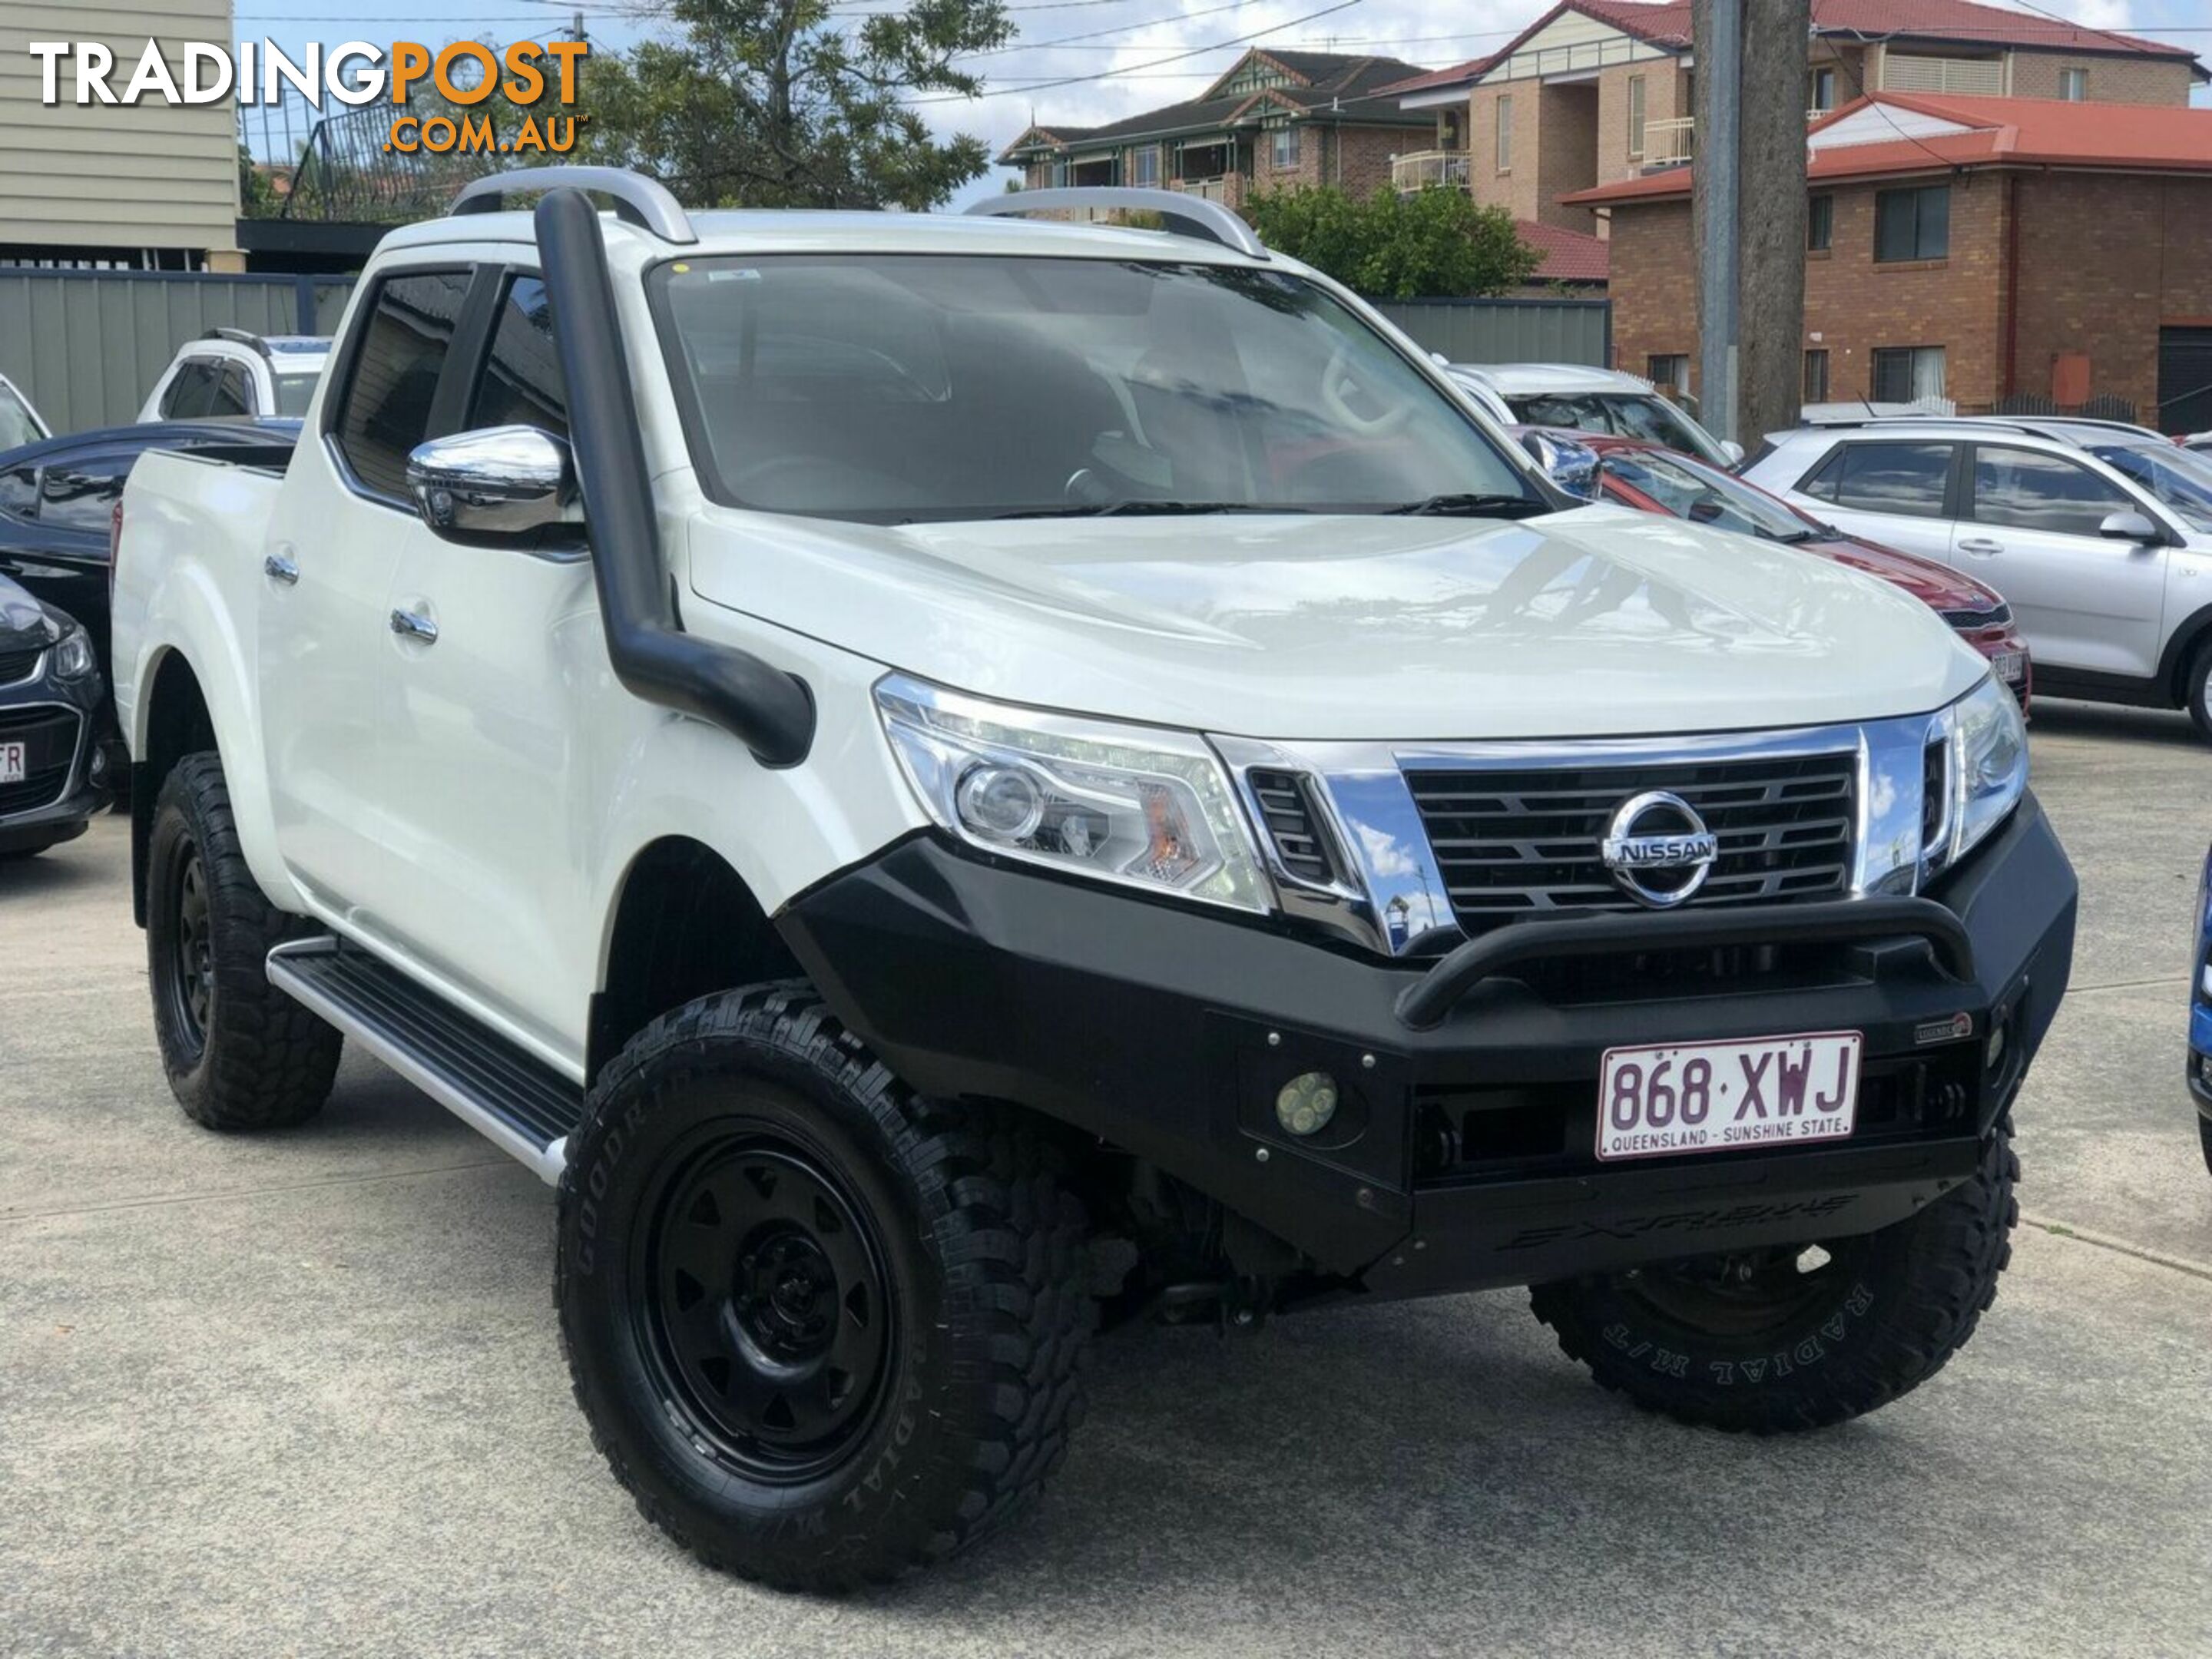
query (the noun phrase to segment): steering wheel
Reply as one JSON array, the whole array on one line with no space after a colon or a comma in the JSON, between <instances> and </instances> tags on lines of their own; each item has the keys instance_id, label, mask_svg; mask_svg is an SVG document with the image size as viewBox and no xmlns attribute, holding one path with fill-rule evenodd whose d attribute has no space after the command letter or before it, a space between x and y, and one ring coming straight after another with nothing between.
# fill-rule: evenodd
<instances>
[{"instance_id":1,"label":"steering wheel","mask_svg":"<svg viewBox=\"0 0 2212 1659\"><path fill-rule=\"evenodd\" d=\"M1361 382L1351 362L1351 347L1349 342L1339 343L1322 373L1320 386L1321 400L1329 413L1348 428L1367 437L1379 437L1395 431L1409 418L1413 411L1409 402L1385 407L1381 414L1370 416L1359 414L1348 400L1354 396L1373 402L1373 396Z\"/></svg>"}]
</instances>

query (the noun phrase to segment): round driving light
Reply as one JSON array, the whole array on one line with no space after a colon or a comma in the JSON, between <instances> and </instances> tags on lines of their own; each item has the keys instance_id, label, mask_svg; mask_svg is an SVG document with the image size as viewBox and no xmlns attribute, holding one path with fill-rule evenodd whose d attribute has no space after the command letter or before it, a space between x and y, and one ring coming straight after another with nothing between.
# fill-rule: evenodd
<instances>
[{"instance_id":1,"label":"round driving light","mask_svg":"<svg viewBox=\"0 0 2212 1659\"><path fill-rule=\"evenodd\" d=\"M1325 1129L1335 1114L1339 1099L1337 1085L1329 1073L1310 1071L1291 1079L1279 1090L1275 1104L1276 1115L1283 1128L1292 1135L1306 1138Z\"/></svg>"},{"instance_id":2,"label":"round driving light","mask_svg":"<svg viewBox=\"0 0 2212 1659\"><path fill-rule=\"evenodd\" d=\"M971 828L987 836L1018 842L1034 834L1042 823L1044 807L1043 793L1034 776L1017 767L979 763L969 768L960 778L956 792L956 805L962 820Z\"/></svg>"}]
</instances>

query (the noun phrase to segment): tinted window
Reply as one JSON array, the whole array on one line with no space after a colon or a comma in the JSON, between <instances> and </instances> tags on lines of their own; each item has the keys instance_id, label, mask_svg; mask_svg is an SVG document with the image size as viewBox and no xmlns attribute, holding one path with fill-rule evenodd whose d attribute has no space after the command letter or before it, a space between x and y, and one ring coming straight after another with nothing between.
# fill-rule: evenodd
<instances>
[{"instance_id":1,"label":"tinted window","mask_svg":"<svg viewBox=\"0 0 2212 1659\"><path fill-rule=\"evenodd\" d=\"M253 413L252 397L246 368L237 362L228 362L222 367L209 410L210 414L216 416L245 416Z\"/></svg>"},{"instance_id":2,"label":"tinted window","mask_svg":"<svg viewBox=\"0 0 2212 1659\"><path fill-rule=\"evenodd\" d=\"M0 511L21 518L34 518L37 506L38 470L35 465L27 465L0 471Z\"/></svg>"},{"instance_id":3,"label":"tinted window","mask_svg":"<svg viewBox=\"0 0 2212 1659\"><path fill-rule=\"evenodd\" d=\"M104 538L110 532L112 505L121 492L134 457L108 456L49 465L41 475L40 520L48 527L95 533Z\"/></svg>"},{"instance_id":4,"label":"tinted window","mask_svg":"<svg viewBox=\"0 0 2212 1659\"><path fill-rule=\"evenodd\" d=\"M1978 450L1974 469L1972 516L1981 523L2048 532L2096 537L2100 521L2111 513L2141 509L2116 486L2064 457L2033 451L1984 447Z\"/></svg>"},{"instance_id":5,"label":"tinted window","mask_svg":"<svg viewBox=\"0 0 2212 1659\"><path fill-rule=\"evenodd\" d=\"M1876 197L1875 260L1886 262L1943 258L1948 256L1949 189L1948 185L1880 191Z\"/></svg>"},{"instance_id":6,"label":"tinted window","mask_svg":"<svg viewBox=\"0 0 2212 1659\"><path fill-rule=\"evenodd\" d=\"M320 376L319 371L303 373L277 373L274 376L276 414L281 416L299 417L306 414Z\"/></svg>"},{"instance_id":7,"label":"tinted window","mask_svg":"<svg viewBox=\"0 0 2212 1659\"><path fill-rule=\"evenodd\" d=\"M220 367L213 359L195 358L187 360L178 369L162 398L158 412L165 418L191 418L207 415L215 395Z\"/></svg>"},{"instance_id":8,"label":"tinted window","mask_svg":"<svg viewBox=\"0 0 2212 1659\"><path fill-rule=\"evenodd\" d=\"M404 500L407 455L427 437L433 398L470 281L466 272L437 272L391 277L382 282L364 314L345 397L332 428L339 449L362 486L380 495Z\"/></svg>"},{"instance_id":9,"label":"tinted window","mask_svg":"<svg viewBox=\"0 0 2212 1659\"><path fill-rule=\"evenodd\" d=\"M557 437L567 437L565 394L556 348L549 297L542 280L533 276L519 276L509 283L500 309L489 356L474 395L466 424L471 429L517 424L534 426Z\"/></svg>"},{"instance_id":10,"label":"tinted window","mask_svg":"<svg viewBox=\"0 0 2212 1659\"><path fill-rule=\"evenodd\" d=\"M1810 534L1808 526L1795 512L1743 481L1680 457L1653 452L1615 452L1603 457L1602 471L1646 495L1674 516L1717 529L1779 540L1802 539Z\"/></svg>"},{"instance_id":11,"label":"tinted window","mask_svg":"<svg viewBox=\"0 0 2212 1659\"><path fill-rule=\"evenodd\" d=\"M1942 515L1954 446L1938 443L1870 442L1842 445L1819 470L1801 484L1800 490L1847 509L1869 513L1931 517Z\"/></svg>"},{"instance_id":12,"label":"tinted window","mask_svg":"<svg viewBox=\"0 0 2212 1659\"><path fill-rule=\"evenodd\" d=\"M2185 519L2192 529L2212 534L2212 458L2187 448L2166 445L2093 444L2089 452L2139 485Z\"/></svg>"}]
</instances>

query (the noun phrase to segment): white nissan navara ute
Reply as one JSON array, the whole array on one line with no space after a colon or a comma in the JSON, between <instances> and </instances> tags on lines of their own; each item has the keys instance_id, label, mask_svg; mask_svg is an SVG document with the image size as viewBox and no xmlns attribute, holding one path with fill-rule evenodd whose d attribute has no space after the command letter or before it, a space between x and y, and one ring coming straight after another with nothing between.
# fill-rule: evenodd
<instances>
[{"instance_id":1,"label":"white nissan navara ute","mask_svg":"<svg viewBox=\"0 0 2212 1659\"><path fill-rule=\"evenodd\" d=\"M1214 204L1152 191L1030 191L963 216L685 211L632 174L562 167L479 181L445 219L392 234L366 269L297 449L283 471L157 453L139 464L117 514L114 680L135 765L134 862L161 1055L185 1113L222 1132L298 1126L325 1105L343 1039L378 1056L558 1188L556 1302L579 1405L642 1513L708 1562L777 1585L838 1589L945 1556L1018 1513L1062 1456L1093 1328L1142 1316L1251 1327L1285 1310L1515 1285L1603 1385L1688 1423L1761 1432L1827 1425L1895 1400L1941 1368L1990 1304L2014 1218L2009 1109L2068 982L2076 887L2033 793L2015 702L1934 612L1882 582L1772 546L1566 498L1406 337ZM1025 217L1061 207L1145 208L1160 231Z\"/></svg>"}]
</instances>

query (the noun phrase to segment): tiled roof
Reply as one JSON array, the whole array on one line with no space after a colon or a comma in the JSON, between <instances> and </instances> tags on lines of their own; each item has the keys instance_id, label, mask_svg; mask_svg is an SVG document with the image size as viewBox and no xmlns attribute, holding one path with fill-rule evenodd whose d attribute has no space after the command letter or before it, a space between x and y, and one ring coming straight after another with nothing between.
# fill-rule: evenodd
<instances>
[{"instance_id":1,"label":"tiled roof","mask_svg":"<svg viewBox=\"0 0 2212 1659\"><path fill-rule=\"evenodd\" d=\"M1392 95L1400 95L1469 83L1486 71L1497 60L1494 55L1474 59L1442 70L1430 72L1380 88L1382 92Z\"/></svg>"},{"instance_id":2,"label":"tiled roof","mask_svg":"<svg viewBox=\"0 0 2212 1659\"><path fill-rule=\"evenodd\" d=\"M1884 93L1848 103L1811 129L1817 133L1870 107L1887 106L1954 123L1966 130L1814 148L1808 157L1808 179L1815 183L1953 167L2000 166L2076 167L2121 171L2212 173L2212 108ZM1594 206L1689 195L1692 168L1677 167L1564 196L1561 201Z\"/></svg>"},{"instance_id":3,"label":"tiled roof","mask_svg":"<svg viewBox=\"0 0 2212 1659\"><path fill-rule=\"evenodd\" d=\"M1597 236L1528 220L1516 221L1519 239L1543 255L1543 261L1534 275L1534 281L1605 282L1609 273L1609 243Z\"/></svg>"}]
</instances>

